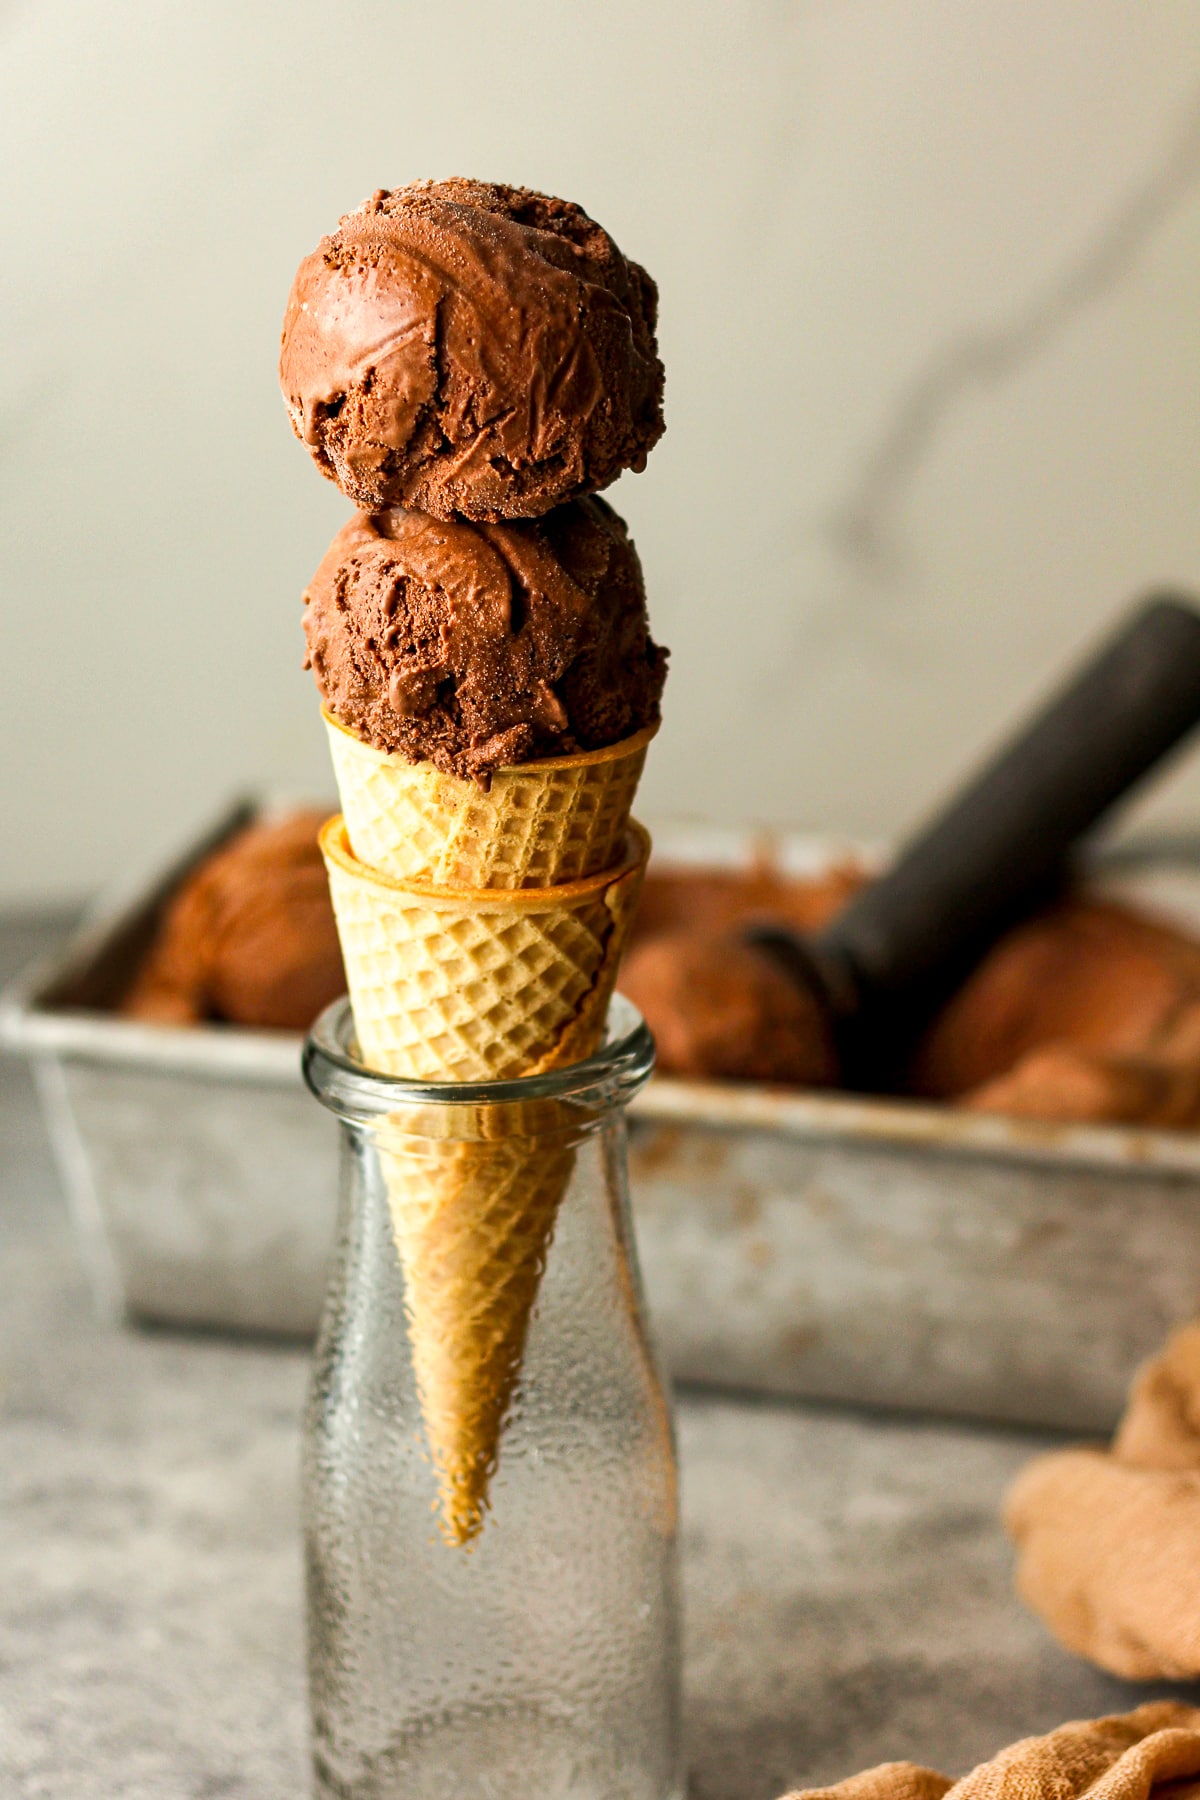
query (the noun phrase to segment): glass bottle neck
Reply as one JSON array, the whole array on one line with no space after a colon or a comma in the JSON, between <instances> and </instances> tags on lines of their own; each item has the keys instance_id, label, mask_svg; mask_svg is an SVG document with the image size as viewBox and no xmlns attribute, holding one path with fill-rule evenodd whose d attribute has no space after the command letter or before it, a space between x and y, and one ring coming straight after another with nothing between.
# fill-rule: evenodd
<instances>
[{"instance_id":1,"label":"glass bottle neck","mask_svg":"<svg viewBox=\"0 0 1200 1800\"><path fill-rule=\"evenodd\" d=\"M619 994L610 1003L605 1042L592 1058L541 1074L487 1083L422 1082L399 1079L367 1069L359 1059L349 1001L344 998L322 1012L309 1034L303 1053L303 1075L312 1093L345 1123L384 1134L441 1141L490 1142L503 1138L575 1137L586 1135L609 1114L624 1107L645 1082L654 1064L653 1037L635 1008Z\"/></svg>"}]
</instances>

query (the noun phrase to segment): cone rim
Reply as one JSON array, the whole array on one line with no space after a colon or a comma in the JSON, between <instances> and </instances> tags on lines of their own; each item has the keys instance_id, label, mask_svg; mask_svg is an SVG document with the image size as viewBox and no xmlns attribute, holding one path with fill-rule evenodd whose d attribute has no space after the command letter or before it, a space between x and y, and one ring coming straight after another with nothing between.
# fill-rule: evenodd
<instances>
[{"instance_id":1,"label":"cone rim","mask_svg":"<svg viewBox=\"0 0 1200 1800\"><path fill-rule=\"evenodd\" d=\"M491 780L504 776L549 774L569 769L595 767L629 758L646 748L661 728L661 718L611 745L592 750L572 753L557 757L535 759L517 764L503 765L492 771ZM362 738L323 705L321 715L326 725L348 739L360 750L384 765L417 768L422 766L435 767L427 758L411 758L399 751L384 751ZM470 777L451 776L447 778L473 785Z\"/></svg>"},{"instance_id":2,"label":"cone rim","mask_svg":"<svg viewBox=\"0 0 1200 1800\"><path fill-rule=\"evenodd\" d=\"M336 813L324 822L317 837L323 857L345 875L369 887L433 903L443 910L536 911L571 909L597 897L613 883L649 862L651 835L640 822L630 817L625 830L625 854L615 863L593 875L567 883L545 887L505 888L473 888L434 883L417 877L399 878L360 861L352 851L344 814Z\"/></svg>"}]
</instances>

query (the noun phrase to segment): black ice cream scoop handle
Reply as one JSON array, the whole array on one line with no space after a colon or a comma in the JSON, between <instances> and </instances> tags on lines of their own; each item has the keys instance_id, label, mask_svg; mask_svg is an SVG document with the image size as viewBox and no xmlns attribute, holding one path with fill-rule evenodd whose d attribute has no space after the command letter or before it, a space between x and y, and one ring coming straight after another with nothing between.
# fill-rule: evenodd
<instances>
[{"instance_id":1,"label":"black ice cream scoop handle","mask_svg":"<svg viewBox=\"0 0 1200 1800\"><path fill-rule=\"evenodd\" d=\"M1200 721L1200 610L1172 595L1149 599L1006 747L912 840L885 874L862 890L823 932L807 938L774 926L751 927L748 938L816 992L830 1019L846 1080L868 1086L886 1078L929 1015L1004 930L1060 878L1068 852L1081 836Z\"/></svg>"}]
</instances>

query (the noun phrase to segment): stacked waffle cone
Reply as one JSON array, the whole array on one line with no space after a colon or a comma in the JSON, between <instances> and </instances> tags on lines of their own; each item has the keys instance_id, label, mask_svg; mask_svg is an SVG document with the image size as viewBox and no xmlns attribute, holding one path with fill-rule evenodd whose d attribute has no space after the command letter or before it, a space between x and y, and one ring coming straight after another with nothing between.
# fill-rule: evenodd
<instances>
[{"instance_id":1,"label":"stacked waffle cone","mask_svg":"<svg viewBox=\"0 0 1200 1800\"><path fill-rule=\"evenodd\" d=\"M560 760L498 772L496 798L461 791L472 785L359 745L336 763L344 814L328 821L321 834L360 1048L368 1067L421 1081L492 1082L566 1066L597 1049L648 854L648 835L627 816L636 780L613 772L644 759L644 733L624 747L570 760L578 774L568 803L562 800ZM381 1132L381 1162L405 1285L412 1359L430 1453L437 1473L441 1530L450 1544L467 1544L481 1529L556 1214L575 1162L566 1122L516 1105L465 1109L454 1138L427 1135L399 1116ZM452 856L459 875L496 867L498 851L510 886L474 887L430 880ZM357 856L348 821L365 817L373 852L409 869L403 877ZM475 831L474 862L466 856L462 819L491 809L499 822L492 836ZM421 795L422 866L401 822L410 819L414 789ZM622 818L596 799L620 779L624 794ZM509 775L522 794L519 808L504 798ZM607 867L593 867L616 846L620 854ZM516 816L520 828L505 836L504 819ZM556 880L564 865L576 879Z\"/></svg>"}]
</instances>

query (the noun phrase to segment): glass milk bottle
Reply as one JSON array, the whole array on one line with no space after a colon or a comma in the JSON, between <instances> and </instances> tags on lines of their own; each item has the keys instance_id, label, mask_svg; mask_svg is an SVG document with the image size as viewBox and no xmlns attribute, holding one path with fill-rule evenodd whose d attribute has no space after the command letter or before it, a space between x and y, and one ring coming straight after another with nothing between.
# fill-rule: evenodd
<instances>
[{"instance_id":1,"label":"glass milk bottle","mask_svg":"<svg viewBox=\"0 0 1200 1800\"><path fill-rule=\"evenodd\" d=\"M681 1796L676 1468L670 1411L647 1331L628 1210L624 1108L652 1069L653 1041L633 1007L614 999L606 1045L588 1061L538 1077L472 1086L402 1081L368 1072L355 1060L349 1004L340 1001L319 1019L304 1051L310 1089L341 1121L341 1210L336 1260L319 1339L305 1427L304 1505L315 1794L340 1800L674 1800Z\"/></svg>"}]
</instances>

